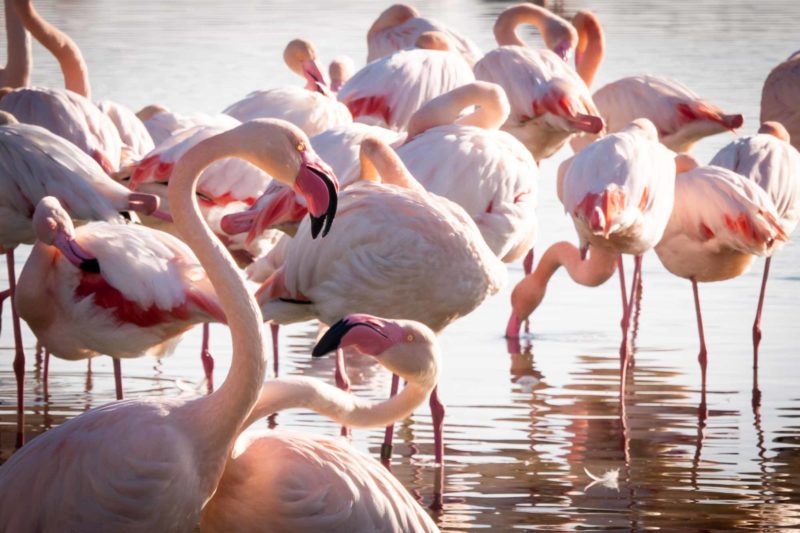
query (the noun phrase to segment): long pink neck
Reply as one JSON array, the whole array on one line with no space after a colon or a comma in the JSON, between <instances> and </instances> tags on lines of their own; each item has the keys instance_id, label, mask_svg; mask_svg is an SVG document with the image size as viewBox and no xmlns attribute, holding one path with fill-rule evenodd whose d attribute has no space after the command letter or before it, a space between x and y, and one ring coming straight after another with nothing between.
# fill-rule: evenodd
<instances>
[{"instance_id":1,"label":"long pink neck","mask_svg":"<svg viewBox=\"0 0 800 533\"><path fill-rule=\"evenodd\" d=\"M360 151L360 163L362 168L361 179L375 181L379 173L381 182L394 185L416 191L426 193L425 189L410 173L394 150L377 138L366 138L362 143Z\"/></svg>"},{"instance_id":2,"label":"long pink neck","mask_svg":"<svg viewBox=\"0 0 800 533\"><path fill-rule=\"evenodd\" d=\"M489 82L478 81L460 87L433 99L427 103L414 114L409 121L408 134L409 139L433 127L455 123L480 127L486 129L497 129L506 121L510 110L510 106L503 90L498 86ZM473 105L478 107L471 113L459 118L460 112L466 108Z\"/></svg>"},{"instance_id":3,"label":"long pink neck","mask_svg":"<svg viewBox=\"0 0 800 533\"><path fill-rule=\"evenodd\" d=\"M605 40L603 31L598 19L592 12L583 10L577 13L573 19L573 24L577 30L579 39L575 57L576 63L576 70L587 86L591 87L604 57L605 49Z\"/></svg>"},{"instance_id":4,"label":"long pink neck","mask_svg":"<svg viewBox=\"0 0 800 533\"><path fill-rule=\"evenodd\" d=\"M344 425L364 428L386 426L410 415L414 409L427 399L434 384L424 384L411 382L397 395L385 401L373 403L346 392L313 378L299 376L271 380L263 385L258 401L243 427L247 427L258 420L273 413L292 408L304 408L313 411Z\"/></svg>"},{"instance_id":5,"label":"long pink neck","mask_svg":"<svg viewBox=\"0 0 800 533\"><path fill-rule=\"evenodd\" d=\"M516 28L523 23L530 24L538 28L549 48L553 49L555 35L554 28L561 28L565 31L569 31L570 24L566 21L542 7L529 3L525 3L507 9L500 14L494 26L494 33L496 41L499 46L513 45L526 46L516 33Z\"/></svg>"},{"instance_id":6,"label":"long pink neck","mask_svg":"<svg viewBox=\"0 0 800 533\"><path fill-rule=\"evenodd\" d=\"M34 8L30 0L13 0L17 13L25 27L33 36L39 42L52 53L59 62L65 82L65 88L86 97L91 99L91 91L87 67L83 57L76 43L67 35L43 19Z\"/></svg>"},{"instance_id":7,"label":"long pink neck","mask_svg":"<svg viewBox=\"0 0 800 533\"><path fill-rule=\"evenodd\" d=\"M13 7L13 0L5 0L5 9L7 40L7 63L5 68L0 71L0 87L9 87L13 88L29 86L30 82L30 76L32 65L31 44L29 35Z\"/></svg>"},{"instance_id":8,"label":"long pink neck","mask_svg":"<svg viewBox=\"0 0 800 533\"><path fill-rule=\"evenodd\" d=\"M512 306L517 317L523 319L530 315L539 305L543 298L550 279L557 270L563 266L574 281L579 284L592 287L600 285L611 277L615 271L618 255L593 247L591 248L588 259L581 260L579 249L567 242L558 242L547 249L534 272L521 281L514 289L512 296Z\"/></svg>"}]
</instances>

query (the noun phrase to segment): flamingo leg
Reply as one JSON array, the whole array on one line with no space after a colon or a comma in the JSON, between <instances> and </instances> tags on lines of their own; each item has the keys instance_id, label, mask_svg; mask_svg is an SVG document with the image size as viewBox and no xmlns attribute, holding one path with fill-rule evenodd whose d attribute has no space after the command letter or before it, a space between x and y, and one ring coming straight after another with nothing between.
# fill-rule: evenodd
<instances>
[{"instance_id":1,"label":"flamingo leg","mask_svg":"<svg viewBox=\"0 0 800 533\"><path fill-rule=\"evenodd\" d=\"M445 407L439 399L438 384L431 393L429 401L431 412L432 422L434 437L434 445L435 463L438 465L444 465L443 423L445 414Z\"/></svg>"},{"instance_id":2,"label":"flamingo leg","mask_svg":"<svg viewBox=\"0 0 800 533\"><path fill-rule=\"evenodd\" d=\"M698 328L700 341L700 351L698 357L701 369L702 389L703 398L705 398L706 384L707 358L707 351L705 341L699 298L698 289L696 280L692 278L692 284L696 311Z\"/></svg>"},{"instance_id":3,"label":"flamingo leg","mask_svg":"<svg viewBox=\"0 0 800 533\"><path fill-rule=\"evenodd\" d=\"M25 442L24 431L25 420L24 415L24 389L25 357L23 349L20 319L13 304L13 298L16 288L16 284L14 258L13 249L6 253L9 285L8 294L12 299L11 310L12 308L12 320L15 344L15 357L13 363L13 367L17 383L17 429L16 444L17 448L21 447Z\"/></svg>"},{"instance_id":4,"label":"flamingo leg","mask_svg":"<svg viewBox=\"0 0 800 533\"><path fill-rule=\"evenodd\" d=\"M530 274L533 270L534 254L534 248L531 249L526 256L523 261L523 265L524 271L526 276ZM526 334L530 333L530 322L529 318L524 321L524 330Z\"/></svg>"},{"instance_id":5,"label":"flamingo leg","mask_svg":"<svg viewBox=\"0 0 800 533\"><path fill-rule=\"evenodd\" d=\"M629 315L631 323L629 327L630 346L629 353L628 366L633 368L635 356L633 346L638 328L638 322L640 310L639 306L642 294L642 256L637 254L634 258L634 277L632 284L629 304Z\"/></svg>"},{"instance_id":6,"label":"flamingo leg","mask_svg":"<svg viewBox=\"0 0 800 533\"><path fill-rule=\"evenodd\" d=\"M623 300L622 339L620 350L620 363L621 367L620 376L620 399L624 397L625 386L627 378L627 371L632 355L632 351L629 340L629 336L631 313L636 294L637 283L641 273L641 256L635 256L634 261L634 270L631 287L630 300ZM623 287L623 297L627 296L624 289L624 277L621 275L620 279ZM621 271L622 263L621 255L619 261L620 273Z\"/></svg>"},{"instance_id":7,"label":"flamingo leg","mask_svg":"<svg viewBox=\"0 0 800 533\"><path fill-rule=\"evenodd\" d=\"M335 379L337 387L347 392L350 392L350 382L347 376L345 368L343 350L337 348L336 352L335 375ZM347 426L342 426L341 431L341 435L345 437L350 437L350 430Z\"/></svg>"},{"instance_id":8,"label":"flamingo leg","mask_svg":"<svg viewBox=\"0 0 800 533\"><path fill-rule=\"evenodd\" d=\"M205 375L207 386L207 392L210 394L213 390L213 379L214 359L209 350L210 330L210 323L203 323L203 337L201 351L201 359Z\"/></svg>"},{"instance_id":9,"label":"flamingo leg","mask_svg":"<svg viewBox=\"0 0 800 533\"><path fill-rule=\"evenodd\" d=\"M385 429L384 443L382 444L380 456L382 462L385 466L389 466L391 459L393 443L394 424L390 424ZM397 394L399 387L399 376L393 373L390 392L390 398L395 396Z\"/></svg>"},{"instance_id":10,"label":"flamingo leg","mask_svg":"<svg viewBox=\"0 0 800 533\"><path fill-rule=\"evenodd\" d=\"M753 327L752 335L753 339L753 365L754 373L757 373L758 369L758 351L761 339L762 339L761 319L766 287L771 261L771 257L767 257L766 259L759 298L757 307L757 311Z\"/></svg>"},{"instance_id":11,"label":"flamingo leg","mask_svg":"<svg viewBox=\"0 0 800 533\"><path fill-rule=\"evenodd\" d=\"M45 350L44 359L43 381L44 393L45 397L49 396L48 395L49 379L49 374L50 354L49 350Z\"/></svg>"},{"instance_id":12,"label":"flamingo leg","mask_svg":"<svg viewBox=\"0 0 800 533\"><path fill-rule=\"evenodd\" d=\"M275 323L270 323L271 336L272 340L273 358L273 362L274 376L278 378L279 364L279 324Z\"/></svg>"},{"instance_id":13,"label":"flamingo leg","mask_svg":"<svg viewBox=\"0 0 800 533\"><path fill-rule=\"evenodd\" d=\"M118 358L112 358L113 364L114 376L115 382L116 400L122 400L123 398L122 378L121 373L121 360Z\"/></svg>"}]
</instances>

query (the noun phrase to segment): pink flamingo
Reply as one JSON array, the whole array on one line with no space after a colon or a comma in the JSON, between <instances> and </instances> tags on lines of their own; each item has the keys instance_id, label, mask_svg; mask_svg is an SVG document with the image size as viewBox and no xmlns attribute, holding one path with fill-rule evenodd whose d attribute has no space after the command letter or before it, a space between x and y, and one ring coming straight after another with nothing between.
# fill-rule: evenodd
<instances>
[{"instance_id":1,"label":"pink flamingo","mask_svg":"<svg viewBox=\"0 0 800 533\"><path fill-rule=\"evenodd\" d=\"M327 531L439 531L430 517L391 473L378 462L338 439L287 431L264 431L240 435L214 495L203 511L200 527L202 532L231 531L241 532L322 530ZM314 411L343 424L358 427L378 427L407 417L428 397L437 383L439 372L439 352L435 335L429 328L417 322L382 319L367 315L350 315L331 327L314 349L314 355L353 345L408 382L403 391L387 401L376 403L366 402L313 378L293 377L268 381L263 387L259 398L244 427L272 413L291 408L303 408ZM314 508L303 505L307 501L315 501Z\"/></svg>"},{"instance_id":2,"label":"pink flamingo","mask_svg":"<svg viewBox=\"0 0 800 533\"><path fill-rule=\"evenodd\" d=\"M786 60L775 67L769 74L764 83L762 91L760 120L764 122L769 121L776 121L782 124L790 135L791 144L800 151L800 99L797 89L800 78L800 51L797 51Z\"/></svg>"},{"instance_id":3,"label":"pink flamingo","mask_svg":"<svg viewBox=\"0 0 800 533\"><path fill-rule=\"evenodd\" d=\"M676 178L674 207L662 239L655 249L660 260L670 273L691 280L694 296L700 342L699 360L702 374L702 391L706 390L707 352L704 336L697 283L719 281L734 278L748 270L756 255L771 255L778 243L788 238L780 223L780 217L768 194L755 182L725 168L714 166L698 167L691 158L684 156L684 162L680 165L682 171Z\"/></svg>"},{"instance_id":4,"label":"pink flamingo","mask_svg":"<svg viewBox=\"0 0 800 533\"><path fill-rule=\"evenodd\" d=\"M774 122L766 122L761 127L757 135L739 138L728 145L715 155L710 164L733 170L760 185L768 194L776 208L783 231L788 236L794 231L800 218L800 153L790 143L789 134L781 124ZM768 255L766 259L761 287L753 329L754 370L758 369L758 349L762 335L760 323L768 275L772 256Z\"/></svg>"},{"instance_id":5,"label":"pink flamingo","mask_svg":"<svg viewBox=\"0 0 800 533\"><path fill-rule=\"evenodd\" d=\"M415 47L418 39L423 33L433 31L440 32L446 35L457 51L472 68L475 63L483 54L471 40L449 27L435 20L421 17L418 11L414 7L404 4L394 4L382 12L372 25L367 34L368 55L367 62L369 63L398 51Z\"/></svg>"},{"instance_id":6,"label":"pink flamingo","mask_svg":"<svg viewBox=\"0 0 800 533\"><path fill-rule=\"evenodd\" d=\"M235 263L203 223L195 201L194 189L199 171L218 158L238 155L258 165L275 178L290 184L306 179L304 136L296 130L271 121L253 121L206 140L189 150L178 163L169 187L169 200L175 222L207 273L229 322L234 347L229 377L215 393L190 401L173 398L156 398L112 403L74 418L36 438L0 467L0 530L8 531L93 529L193 532L200 520L202 508L213 495L242 426L257 401L266 373L260 313ZM20 505L20 501L31 502L32 507Z\"/></svg>"},{"instance_id":7,"label":"pink flamingo","mask_svg":"<svg viewBox=\"0 0 800 533\"><path fill-rule=\"evenodd\" d=\"M356 310L378 315L417 320L438 332L454 320L469 313L488 296L497 292L505 281L505 268L487 246L474 223L459 205L425 191L409 172L392 149L374 138L362 142L362 169L364 182L352 185L343 191L340 198L340 215L328 238L318 245L312 247L302 223L296 236L282 249L283 263L260 288L257 295L265 319L284 324L317 318L328 325ZM435 444L435 458L438 464L443 460L442 424L444 409L435 390L431 397ZM337 382L346 386L339 363ZM373 183L379 177L385 183Z\"/></svg>"},{"instance_id":8,"label":"pink flamingo","mask_svg":"<svg viewBox=\"0 0 800 533\"><path fill-rule=\"evenodd\" d=\"M400 131L405 130L412 114L429 100L459 86L472 82L475 78L468 63L458 54L453 51L452 44L443 33L429 32L421 35L417 40L418 49L402 50L376 60L362 68L349 79L340 90L337 96L348 108L355 120Z\"/></svg>"},{"instance_id":9,"label":"pink flamingo","mask_svg":"<svg viewBox=\"0 0 800 533\"><path fill-rule=\"evenodd\" d=\"M531 4L522 4L508 9L499 16L494 28L495 35L499 48L487 53L475 66L476 79L498 83L505 90L511 105L511 112L502 129L512 134L526 146L538 162L556 152L575 132L601 133L604 126L586 85L576 72L569 68L564 60L576 45L578 40L575 28L568 22L545 9ZM537 26L550 50L534 50L526 47L515 33L515 27L524 22Z\"/></svg>"},{"instance_id":10,"label":"pink flamingo","mask_svg":"<svg viewBox=\"0 0 800 533\"><path fill-rule=\"evenodd\" d=\"M35 235L31 222L34 206L45 196L54 195L64 203L73 217L84 220L124 221L121 211L133 210L152 214L158 207L158 199L149 194L133 193L110 179L96 163L72 144L40 127L19 123L8 113L0 112L0 142L4 155L0 161L0 250L6 255L10 288L0 295L0 302L10 295L13 299L16 286L13 251L21 243L33 243ZM18 413L18 445L23 441L24 414L23 405L24 358L20 326L16 309L12 306L16 350L14 364L17 381Z\"/></svg>"},{"instance_id":11,"label":"pink flamingo","mask_svg":"<svg viewBox=\"0 0 800 533\"><path fill-rule=\"evenodd\" d=\"M289 121L302 129L310 137L331 127L353 121L346 107L338 102L329 89L317 62L316 50L311 42L299 38L290 42L284 50L284 59L288 67L307 80L305 88L295 87L286 87L255 91L243 99L227 107L223 112L243 122L257 118L277 118Z\"/></svg>"},{"instance_id":12,"label":"pink flamingo","mask_svg":"<svg viewBox=\"0 0 800 533\"><path fill-rule=\"evenodd\" d=\"M565 267L576 282L592 286L601 284L613 274L615 261L621 263L621 253L636 255L630 303L625 300L624 278L620 278L623 289L622 343L620 348L621 370L620 394L624 393L626 370L630 353L628 334L630 315L641 270L641 255L659 242L667 224L673 204L676 167L673 153L659 143L655 127L646 119L637 119L621 131L599 139L574 156L564 174L560 193L565 209L572 217L579 238L581 251L591 246L592 257L586 262L579 261L579 252L569 243L558 243L547 250L533 274L522 280L512 292L513 314L506 334L511 337L519 336L519 322L530 314L541 302L549 279L560 265Z\"/></svg>"}]
</instances>

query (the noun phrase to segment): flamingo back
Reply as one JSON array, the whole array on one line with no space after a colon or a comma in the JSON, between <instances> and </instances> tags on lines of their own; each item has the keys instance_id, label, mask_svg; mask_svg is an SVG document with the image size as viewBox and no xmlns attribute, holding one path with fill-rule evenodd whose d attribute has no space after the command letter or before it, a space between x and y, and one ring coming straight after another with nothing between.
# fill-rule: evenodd
<instances>
[{"instance_id":1,"label":"flamingo back","mask_svg":"<svg viewBox=\"0 0 800 533\"><path fill-rule=\"evenodd\" d=\"M129 150L129 157L135 159L139 159L155 148L154 144L150 134L140 119L128 108L118 103L108 100L104 100L96 103L97 107L109 118L116 127L123 145Z\"/></svg>"}]
</instances>

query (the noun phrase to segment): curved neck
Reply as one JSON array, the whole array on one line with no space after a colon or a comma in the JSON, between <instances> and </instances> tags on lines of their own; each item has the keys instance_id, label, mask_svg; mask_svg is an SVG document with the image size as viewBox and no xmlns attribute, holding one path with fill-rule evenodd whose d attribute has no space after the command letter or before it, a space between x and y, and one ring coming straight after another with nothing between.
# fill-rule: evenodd
<instances>
[{"instance_id":1,"label":"curved neck","mask_svg":"<svg viewBox=\"0 0 800 533\"><path fill-rule=\"evenodd\" d=\"M569 23L542 7L528 3L510 7L500 14L494 26L494 33L496 41L499 46L513 45L526 46L516 33L516 28L522 24L530 24L537 27L548 47L552 49L555 45L554 41L557 37L553 28L564 26L564 31L569 31Z\"/></svg>"},{"instance_id":2,"label":"curved neck","mask_svg":"<svg viewBox=\"0 0 800 533\"><path fill-rule=\"evenodd\" d=\"M0 71L0 86L14 88L28 86L30 82L30 75L32 67L32 61L30 37L12 5L14 0L5 0L5 8L7 43L7 63L5 68Z\"/></svg>"},{"instance_id":3,"label":"curved neck","mask_svg":"<svg viewBox=\"0 0 800 533\"><path fill-rule=\"evenodd\" d=\"M604 33L597 17L589 11L583 10L575 14L572 23L578 33L578 43L575 56L576 70L587 86L591 87L604 56L605 50L605 44Z\"/></svg>"},{"instance_id":4,"label":"curved neck","mask_svg":"<svg viewBox=\"0 0 800 533\"><path fill-rule=\"evenodd\" d=\"M25 27L59 62L65 82L65 88L86 97L91 99L91 92L88 74L88 70L83 57L76 43L68 36L43 19L34 8L30 0L14 0L16 11Z\"/></svg>"},{"instance_id":5,"label":"curved neck","mask_svg":"<svg viewBox=\"0 0 800 533\"><path fill-rule=\"evenodd\" d=\"M434 386L411 382L398 394L384 401L372 403L313 378L297 377L274 379L264 384L257 402L243 427L247 427L259 419L282 410L294 408L303 408L311 410L344 425L361 428L386 426L410 415L416 407L427 399Z\"/></svg>"},{"instance_id":6,"label":"curved neck","mask_svg":"<svg viewBox=\"0 0 800 533\"><path fill-rule=\"evenodd\" d=\"M454 123L474 126L486 129L497 129L505 122L510 111L510 106L503 90L498 86L491 83L478 81L462 86L429 101L412 115L408 128L408 140L433 127ZM473 105L478 107L471 113L459 118L460 112L466 108Z\"/></svg>"},{"instance_id":7,"label":"curved neck","mask_svg":"<svg viewBox=\"0 0 800 533\"><path fill-rule=\"evenodd\" d=\"M362 169L361 179L365 180L376 181L379 173L381 182L425 193L424 187L413 177L392 148L376 138L367 138L362 141L360 152L360 161Z\"/></svg>"},{"instance_id":8,"label":"curved neck","mask_svg":"<svg viewBox=\"0 0 800 533\"><path fill-rule=\"evenodd\" d=\"M533 273L522 280L514 289L512 296L512 306L517 317L522 320L529 316L539 305L543 298L550 279L557 270L563 266L574 281L579 284L592 287L600 285L610 278L616 268L618 254L607 252L592 246L588 259L582 260L578 248L567 242L558 242L547 249Z\"/></svg>"}]
</instances>

